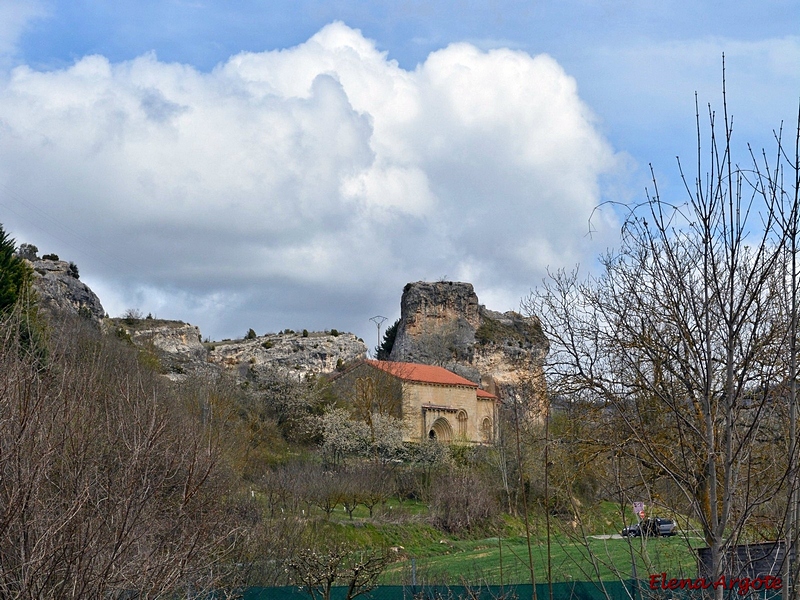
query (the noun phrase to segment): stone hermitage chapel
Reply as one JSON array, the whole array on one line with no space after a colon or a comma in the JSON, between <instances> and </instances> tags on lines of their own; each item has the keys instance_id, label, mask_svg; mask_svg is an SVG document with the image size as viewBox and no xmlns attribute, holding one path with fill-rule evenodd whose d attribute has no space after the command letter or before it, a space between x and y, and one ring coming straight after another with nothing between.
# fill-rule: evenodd
<instances>
[{"instance_id":1,"label":"stone hermitage chapel","mask_svg":"<svg viewBox=\"0 0 800 600\"><path fill-rule=\"evenodd\" d=\"M435 439L442 442L458 441L475 444L490 443L494 439L497 420L497 398L474 383L441 367L414 363L363 360L332 380L334 392L352 408L356 416L362 418L375 413L387 414L401 419L404 424L403 441L420 442L426 439Z\"/></svg>"}]
</instances>

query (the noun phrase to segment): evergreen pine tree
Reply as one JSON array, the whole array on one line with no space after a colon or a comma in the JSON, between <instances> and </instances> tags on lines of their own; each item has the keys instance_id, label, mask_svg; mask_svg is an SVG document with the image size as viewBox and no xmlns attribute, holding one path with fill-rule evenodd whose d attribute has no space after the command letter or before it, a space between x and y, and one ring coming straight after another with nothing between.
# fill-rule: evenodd
<instances>
[{"instance_id":1,"label":"evergreen pine tree","mask_svg":"<svg viewBox=\"0 0 800 600\"><path fill-rule=\"evenodd\" d=\"M15 240L8 235L0 223L0 313L10 310L25 291L30 282L30 269L21 258L15 254Z\"/></svg>"},{"instance_id":2,"label":"evergreen pine tree","mask_svg":"<svg viewBox=\"0 0 800 600\"><path fill-rule=\"evenodd\" d=\"M388 327L384 333L383 340L380 346L376 347L376 358L379 360L388 360L392 350L395 340L398 328L400 323L400 319L397 319L392 325Z\"/></svg>"}]
</instances>

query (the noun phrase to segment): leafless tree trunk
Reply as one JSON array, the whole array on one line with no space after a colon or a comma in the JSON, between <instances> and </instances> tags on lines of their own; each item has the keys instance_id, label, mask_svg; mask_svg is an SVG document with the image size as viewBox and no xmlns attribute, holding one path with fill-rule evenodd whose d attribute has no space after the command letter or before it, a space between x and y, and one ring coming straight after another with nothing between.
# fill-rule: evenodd
<instances>
[{"instance_id":1,"label":"leafless tree trunk","mask_svg":"<svg viewBox=\"0 0 800 600\"><path fill-rule=\"evenodd\" d=\"M785 239L785 250L783 258L783 272L779 274L779 289L783 300L780 312L781 318L788 323L784 354L787 358L785 387L787 388L788 436L787 458L788 462L788 488L785 515L785 545L787 556L797 547L800 518L800 499L798 495L798 464L797 403L798 345L798 318L800 286L800 266L797 261L800 250L800 114L799 110L793 158L783 151L782 132L776 134L779 152L772 169L764 156L762 168L754 156L755 178L773 195L780 199L779 226ZM798 597L796 583L800 566L792 564L790 560L785 560L783 567L783 581L782 596L785 600ZM785 178L788 174L792 179L787 187Z\"/></svg>"}]
</instances>

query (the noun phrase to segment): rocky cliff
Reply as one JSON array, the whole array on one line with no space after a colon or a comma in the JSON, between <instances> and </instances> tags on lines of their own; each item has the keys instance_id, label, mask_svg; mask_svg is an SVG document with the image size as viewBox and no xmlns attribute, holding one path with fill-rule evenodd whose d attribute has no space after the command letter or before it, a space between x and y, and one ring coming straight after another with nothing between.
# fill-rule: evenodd
<instances>
[{"instance_id":1,"label":"rocky cliff","mask_svg":"<svg viewBox=\"0 0 800 600\"><path fill-rule=\"evenodd\" d=\"M34 275L33 286L38 296L40 306L46 310L54 313L63 312L79 315L99 323L105 317L105 312L99 298L86 284L79 280L77 268L71 263L58 260L38 260L28 261L33 269Z\"/></svg>"},{"instance_id":2,"label":"rocky cliff","mask_svg":"<svg viewBox=\"0 0 800 600\"><path fill-rule=\"evenodd\" d=\"M526 317L514 312L501 313L489 310L480 304L472 285L467 282L411 282L405 286L401 300L401 317L391 355L391 360L441 365L481 385L505 401L515 396L523 400L541 403L546 393L542 365L550 346L536 317Z\"/></svg>"},{"instance_id":3,"label":"rocky cliff","mask_svg":"<svg viewBox=\"0 0 800 600\"><path fill-rule=\"evenodd\" d=\"M166 320L149 318L118 318L105 320L104 328L150 353L158 359L160 370L172 380L181 380L188 375L213 375L220 372L219 368L209 362L209 351L201 341L201 334L198 327L181 321Z\"/></svg>"},{"instance_id":4,"label":"rocky cliff","mask_svg":"<svg viewBox=\"0 0 800 600\"><path fill-rule=\"evenodd\" d=\"M209 356L211 362L229 370L236 370L240 373L256 379L267 370L276 370L283 375L300 379L307 376L333 372L345 364L366 357L367 348L364 342L351 333L340 333L334 330L326 332L292 332L274 333L243 340L215 342Z\"/></svg>"},{"instance_id":5,"label":"rocky cliff","mask_svg":"<svg viewBox=\"0 0 800 600\"><path fill-rule=\"evenodd\" d=\"M155 356L158 360L160 369L172 380L181 380L189 374L211 376L226 371L243 381L248 380L257 383L263 378L268 379L276 373L296 379L332 372L346 363L366 357L366 345L353 334L334 331L322 332L298 332L288 331L245 339L201 343L201 333L198 327L183 322L148 318L107 319L105 328Z\"/></svg>"}]
</instances>

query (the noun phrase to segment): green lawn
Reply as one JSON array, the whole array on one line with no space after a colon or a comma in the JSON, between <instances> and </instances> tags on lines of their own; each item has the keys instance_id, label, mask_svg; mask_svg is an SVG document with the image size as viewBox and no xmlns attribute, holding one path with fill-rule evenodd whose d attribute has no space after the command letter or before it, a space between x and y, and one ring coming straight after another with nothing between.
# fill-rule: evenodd
<instances>
[{"instance_id":1,"label":"green lawn","mask_svg":"<svg viewBox=\"0 0 800 600\"><path fill-rule=\"evenodd\" d=\"M697 570L693 549L705 545L697 532L685 531L673 538L635 539L628 540L617 535L625 523L635 522L632 512L628 507L622 515L618 505L603 502L584 514L583 533L556 519L551 521L550 552L550 570L552 581L616 580L632 577L632 557L636 563L637 577L646 578L652 573L666 572L674 577L695 575ZM506 517L500 529L502 536L479 539L452 539L442 535L433 543L424 543L419 537L410 544L403 544L402 539L395 537L394 544L405 546L402 559L388 568L384 576L384 583L406 584L411 582L412 558L418 583L476 583L481 581L492 584L529 582L530 576L527 545L520 520ZM548 564L547 536L543 519L539 516L532 519L531 526L533 532L531 546L535 575L539 583L547 580ZM685 528L689 524L678 522Z\"/></svg>"},{"instance_id":2,"label":"green lawn","mask_svg":"<svg viewBox=\"0 0 800 600\"><path fill-rule=\"evenodd\" d=\"M505 515L492 528L496 537L484 537L492 533L466 535L459 538L448 535L428 524L428 507L424 502L391 500L370 518L366 508L359 506L351 518L340 506L328 518L318 509L313 510L317 531L321 538L347 540L361 548L391 547L397 558L384 572L381 583L385 585L406 585L412 583L412 569L416 571L416 584L508 584L529 582L528 552L522 519ZM672 538L626 539L618 535L624 523L635 522L632 511L626 507L623 516L618 505L606 502L583 511L583 536L580 527L553 517L551 521L550 552L550 569L552 582L586 581L630 579L632 575L632 555L635 560L638 579L647 579L651 573L667 572L671 577L693 576L697 573L696 560L691 549L705 545L697 532L686 533L686 519L677 519L684 531ZM546 528L543 515L531 514L533 568L538 583L546 582L548 569Z\"/></svg>"},{"instance_id":3,"label":"green lawn","mask_svg":"<svg viewBox=\"0 0 800 600\"><path fill-rule=\"evenodd\" d=\"M550 552L551 575L553 581L617 580L631 578L632 555L636 560L638 578L647 578L649 574L665 571L675 577L693 575L696 571L696 561L689 547L703 545L699 539L672 538L642 539L599 539L590 537L584 541L561 534L551 535ZM482 581L493 584L529 582L530 577L527 546L524 536L506 539L490 538L480 540L460 541L442 540L440 553L414 557L417 583L476 583ZM411 581L412 557L408 556L387 568L383 583L406 584ZM535 574L538 582L547 581L547 539L531 540Z\"/></svg>"}]
</instances>

